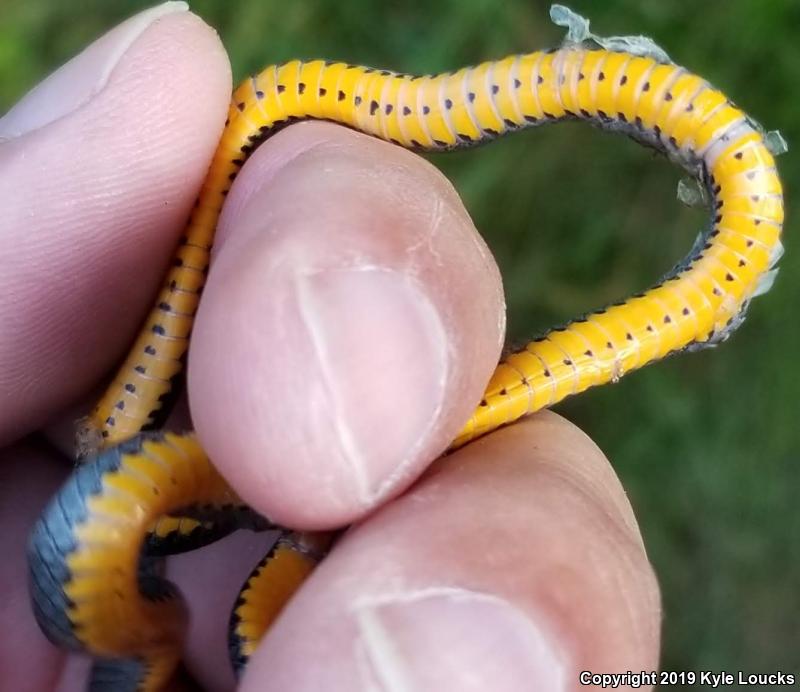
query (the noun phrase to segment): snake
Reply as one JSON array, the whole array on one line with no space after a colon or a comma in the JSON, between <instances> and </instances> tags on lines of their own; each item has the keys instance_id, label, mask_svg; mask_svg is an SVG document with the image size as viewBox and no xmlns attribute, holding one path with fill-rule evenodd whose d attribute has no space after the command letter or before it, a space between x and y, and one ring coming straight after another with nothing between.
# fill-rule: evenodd
<instances>
[{"instance_id":1,"label":"snake","mask_svg":"<svg viewBox=\"0 0 800 692\"><path fill-rule=\"evenodd\" d=\"M331 536L298 533L277 525L248 507L217 471L192 432L180 433L159 430L185 359L192 325L208 270L215 227L229 190L251 154L275 133L297 121L327 120L419 152L449 151L480 144L514 131L577 119L605 131L622 134L663 154L695 179L709 209L709 221L686 257L651 288L553 329L501 359L477 407L445 451L450 452L504 425L675 353L709 347L724 341L742 322L751 300L770 288L782 250L783 194L774 156L781 151L770 134L708 81L671 61L663 51L642 37L603 39L588 32L588 22L561 6L553 6L550 17L570 30L558 48L520 54L437 75L418 76L325 60L292 60L269 67L245 80L234 92L224 130L157 299L127 357L95 408L78 424L77 445L81 462L50 502L33 528L28 549L30 593L35 617L46 636L57 645L95 657L88 688L96 692L134 690L148 692L171 688L179 667L188 614L176 587L163 578L164 556L200 547L240 528L278 531L278 540L248 578L234 604L230 622L229 645L233 667L240 673L268 628L329 548Z\"/></svg>"}]
</instances>

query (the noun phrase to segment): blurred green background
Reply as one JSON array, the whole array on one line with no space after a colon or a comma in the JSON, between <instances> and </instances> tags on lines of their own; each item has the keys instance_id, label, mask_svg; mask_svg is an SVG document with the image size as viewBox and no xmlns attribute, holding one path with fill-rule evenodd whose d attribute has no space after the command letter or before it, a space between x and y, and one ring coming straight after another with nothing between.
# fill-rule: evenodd
<instances>
[{"instance_id":1,"label":"blurred green background","mask_svg":"<svg viewBox=\"0 0 800 692\"><path fill-rule=\"evenodd\" d=\"M637 513L664 594L664 668L800 672L800 520L799 483L800 319L800 245L794 233L792 196L800 180L797 154L792 150L778 160L789 198L785 257L773 292L755 301L744 327L720 348L674 358L562 404L557 410L580 425L601 447L617 467ZM706 215L679 205L675 193L680 171L631 142L576 123L521 133L481 149L431 157L453 181L497 257L504 276L509 309L509 343L516 344L549 326L649 285L687 252ZM272 62L293 58L327 57L403 71L427 73L557 44L564 33L548 21L549 3L542 0L413 0L381 3L368 0L195 0L191 8L217 29L231 56L236 80ZM659 42L676 61L707 77L770 129L778 129L800 149L800 3L796 0L734 0L699 3L656 0L571 0L571 7L591 18L593 30L603 35L644 33ZM0 1L0 113L43 76L113 24L149 4L140 0Z\"/></svg>"}]
</instances>

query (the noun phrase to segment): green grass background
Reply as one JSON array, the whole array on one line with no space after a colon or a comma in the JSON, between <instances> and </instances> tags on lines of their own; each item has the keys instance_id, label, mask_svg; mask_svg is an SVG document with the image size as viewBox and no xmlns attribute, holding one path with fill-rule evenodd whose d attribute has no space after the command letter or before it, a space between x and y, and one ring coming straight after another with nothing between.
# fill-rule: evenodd
<instances>
[{"instance_id":1,"label":"green grass background","mask_svg":"<svg viewBox=\"0 0 800 692\"><path fill-rule=\"evenodd\" d=\"M664 669L800 670L800 452L798 448L800 251L791 201L800 181L797 155L792 149L778 160L788 195L787 251L773 292L755 301L744 327L720 348L677 357L561 404L557 410L580 425L603 449L618 469L637 513L664 594ZM477 150L432 157L454 183L497 256L504 277L509 309L509 342L515 344L551 325L651 284L687 251L706 214L680 206L674 195L680 171L629 141L574 123L523 133ZM271 62L297 57L327 57L404 71L428 73L559 43L563 32L548 21L548 3L541 0L461 0L377 2L373 0L195 0L191 8L217 29L231 56L236 80ZM795 0L666 1L662 0L572 0L571 6L591 18L593 30L604 35L645 33L659 42L676 61L709 78L770 129L777 128L800 150L800 3ZM0 0L0 113L45 75L114 23L149 4L138 0L76 1Z\"/></svg>"}]
</instances>

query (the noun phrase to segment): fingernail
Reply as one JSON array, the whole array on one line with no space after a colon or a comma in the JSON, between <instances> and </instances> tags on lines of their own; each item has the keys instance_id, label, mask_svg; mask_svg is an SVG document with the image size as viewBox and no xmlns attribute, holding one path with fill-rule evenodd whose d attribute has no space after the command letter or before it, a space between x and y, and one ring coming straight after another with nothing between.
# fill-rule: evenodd
<instances>
[{"instance_id":1,"label":"fingernail","mask_svg":"<svg viewBox=\"0 0 800 692\"><path fill-rule=\"evenodd\" d=\"M187 11L189 5L185 2L170 1L144 11L128 19L95 41L80 53L50 75L29 92L0 119L0 141L14 138L44 126L72 112L92 99L106 84L112 71L126 51L147 28L158 19L169 14Z\"/></svg>"},{"instance_id":2,"label":"fingernail","mask_svg":"<svg viewBox=\"0 0 800 692\"><path fill-rule=\"evenodd\" d=\"M301 319L307 331L316 361L313 365L325 396L331 423L331 460L344 466L337 474L346 492L363 505L371 504L403 476L404 468L424 445L434 427L443 403L448 371L447 336L437 310L412 278L395 270L371 267L298 273L295 286Z\"/></svg>"},{"instance_id":3,"label":"fingernail","mask_svg":"<svg viewBox=\"0 0 800 692\"><path fill-rule=\"evenodd\" d=\"M392 690L501 690L505 692L537 690L552 692L569 689L567 658L552 636L531 617L503 599L466 590L442 588L394 597L388 600L360 604L355 611L358 633L356 656L365 689Z\"/></svg>"}]
</instances>

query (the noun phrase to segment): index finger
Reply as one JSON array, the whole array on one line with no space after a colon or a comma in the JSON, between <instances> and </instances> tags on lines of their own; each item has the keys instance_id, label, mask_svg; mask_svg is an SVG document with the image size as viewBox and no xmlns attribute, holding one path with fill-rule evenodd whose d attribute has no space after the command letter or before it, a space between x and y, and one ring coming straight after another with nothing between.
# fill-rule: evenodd
<instances>
[{"instance_id":1,"label":"index finger","mask_svg":"<svg viewBox=\"0 0 800 692\"><path fill-rule=\"evenodd\" d=\"M189 358L188 385L193 418L201 442L217 466L250 505L274 520L297 528L320 529L348 523L406 488L451 441L478 402L498 359L504 334L504 304L499 271L449 182L425 160L396 146L325 123L304 123L290 127L258 148L237 178L223 212L211 269L197 316Z\"/></svg>"}]
</instances>

